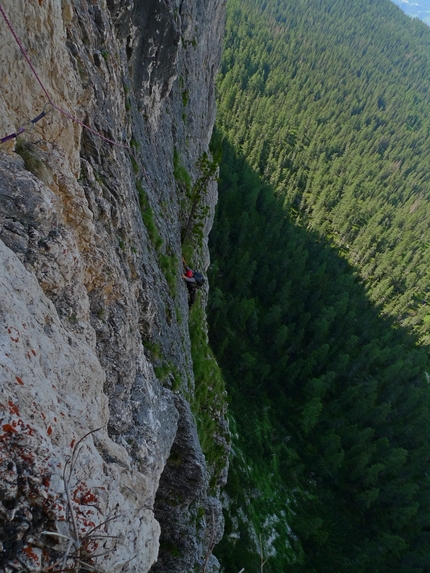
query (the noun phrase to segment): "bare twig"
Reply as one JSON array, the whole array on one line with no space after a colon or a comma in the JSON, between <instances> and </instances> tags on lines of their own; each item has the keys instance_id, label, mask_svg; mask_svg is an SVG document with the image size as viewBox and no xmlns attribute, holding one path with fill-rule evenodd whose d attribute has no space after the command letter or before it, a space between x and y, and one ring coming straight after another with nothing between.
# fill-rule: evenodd
<instances>
[{"instance_id":1,"label":"bare twig","mask_svg":"<svg viewBox=\"0 0 430 573\"><path fill-rule=\"evenodd\" d=\"M111 549L108 550L102 553L96 554L92 554L90 555L91 559L94 559L100 557L105 556L111 553Z\"/></svg>"},{"instance_id":2,"label":"bare twig","mask_svg":"<svg viewBox=\"0 0 430 573\"><path fill-rule=\"evenodd\" d=\"M69 555L71 547L73 543L73 539L69 539L67 548L63 557L61 568L61 569L65 569L67 559Z\"/></svg>"},{"instance_id":3,"label":"bare twig","mask_svg":"<svg viewBox=\"0 0 430 573\"><path fill-rule=\"evenodd\" d=\"M83 541L87 539L96 540L96 539L100 540L105 539L115 539L120 540L118 539L123 539L123 536L121 535L97 535L99 536L93 535L89 536L88 534L82 538Z\"/></svg>"},{"instance_id":4,"label":"bare twig","mask_svg":"<svg viewBox=\"0 0 430 573\"><path fill-rule=\"evenodd\" d=\"M205 561L203 566L202 573L206 573L206 571L209 559L212 553L215 546L215 519L214 510L212 507L212 529L211 540L205 557Z\"/></svg>"},{"instance_id":5,"label":"bare twig","mask_svg":"<svg viewBox=\"0 0 430 573\"><path fill-rule=\"evenodd\" d=\"M138 556L138 553L136 553L136 554L129 559L129 560L124 563L121 569L122 572L126 566Z\"/></svg>"},{"instance_id":6,"label":"bare twig","mask_svg":"<svg viewBox=\"0 0 430 573\"><path fill-rule=\"evenodd\" d=\"M66 539L70 541L72 539L68 536L64 535L57 532L53 532L43 531L42 530L41 535L55 536L60 537Z\"/></svg>"},{"instance_id":7,"label":"bare twig","mask_svg":"<svg viewBox=\"0 0 430 573\"><path fill-rule=\"evenodd\" d=\"M68 487L68 483L64 480L65 493L67 498L68 506L72 520L74 530L75 534L75 544L79 557L80 551L80 544L79 533L77 525L75 513L72 505L69 491ZM75 568L75 573L79 573L79 567L78 564ZM79 558L75 560L79 563Z\"/></svg>"},{"instance_id":8,"label":"bare twig","mask_svg":"<svg viewBox=\"0 0 430 573\"><path fill-rule=\"evenodd\" d=\"M53 571L55 568L56 567L60 565L60 561L57 561L55 562L49 566L45 568L41 571L41 573L45 573L51 571ZM64 567L61 567L61 571L63 568Z\"/></svg>"},{"instance_id":9,"label":"bare twig","mask_svg":"<svg viewBox=\"0 0 430 573\"><path fill-rule=\"evenodd\" d=\"M89 570L98 573L104 573L103 571L95 567L87 562L82 561L78 559L76 559L77 562L84 567Z\"/></svg>"},{"instance_id":10,"label":"bare twig","mask_svg":"<svg viewBox=\"0 0 430 573\"><path fill-rule=\"evenodd\" d=\"M111 521L112 521L119 518L122 515L120 514L118 515L109 516L105 521L104 521L92 528L83 538L84 539L89 538L87 537L92 536L93 532L94 532L98 529Z\"/></svg>"},{"instance_id":11,"label":"bare twig","mask_svg":"<svg viewBox=\"0 0 430 573\"><path fill-rule=\"evenodd\" d=\"M263 547L261 538L261 534L259 537L260 551L260 572L263 573L264 566L268 560L268 558L264 559Z\"/></svg>"},{"instance_id":12,"label":"bare twig","mask_svg":"<svg viewBox=\"0 0 430 573\"><path fill-rule=\"evenodd\" d=\"M79 452L77 453L78 448L83 441L90 435L98 431L103 430L104 426L97 428L88 432L81 438L78 441L75 445L73 449L71 459L69 463L70 463L70 467L69 476L67 480L67 483L69 483L71 476L73 472L77 457ZM66 462L64 470L64 477L65 479L66 472L66 468L68 464L68 462Z\"/></svg>"},{"instance_id":13,"label":"bare twig","mask_svg":"<svg viewBox=\"0 0 430 573\"><path fill-rule=\"evenodd\" d=\"M83 448L83 441L90 435L102 429L102 427L90 431L80 438L73 448L71 454L66 460L62 473L64 492L63 496L66 519L69 529L68 535L54 531L42 531L40 535L56 537L59 544L63 540L68 541L63 543L64 550L58 556L58 549L50 564L43 567L39 573L105 573L94 561L113 553L117 547L117 543L123 539L123 535L108 535L106 525L110 522L120 517L118 504L106 518L103 514L103 510L95 504L85 503L85 497L78 499L78 492L82 490L83 484L88 487L84 481L74 475L78 459ZM97 521L103 517L103 521L94 526L85 533L86 527L80 533L80 519L83 518L86 526L85 518L86 514L82 509L83 504L87 511L90 507L95 516L98 511ZM19 573L31 573L26 564L20 562L23 568ZM87 494L90 501L97 500L96 496ZM136 553L123 567L136 558ZM77 488L75 493L73 486L76 478ZM59 497L55 497L53 504Z\"/></svg>"},{"instance_id":14,"label":"bare twig","mask_svg":"<svg viewBox=\"0 0 430 573\"><path fill-rule=\"evenodd\" d=\"M83 441L90 435L104 428L102 427L95 429L88 432L81 438L78 441L74 446L70 460L65 463L63 474L63 479L68 508L72 521L75 537L74 543L76 550L76 554L73 558L75 562L74 572L79 573L81 561L80 559L81 555L81 549L82 541L80 538L75 512L73 507L69 489L70 480L75 468L75 465L82 447L80 447ZM62 562L62 569L64 568L71 546L70 540ZM70 464L68 476L66 478L67 469ZM90 537L87 533L86 537ZM88 563L83 565L88 566Z\"/></svg>"}]
</instances>

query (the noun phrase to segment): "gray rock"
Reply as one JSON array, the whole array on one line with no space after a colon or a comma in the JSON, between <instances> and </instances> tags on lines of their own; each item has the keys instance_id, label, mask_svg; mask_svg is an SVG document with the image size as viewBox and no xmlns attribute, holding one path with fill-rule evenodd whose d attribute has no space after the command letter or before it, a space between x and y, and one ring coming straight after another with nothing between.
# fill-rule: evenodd
<instances>
[{"instance_id":1,"label":"gray rock","mask_svg":"<svg viewBox=\"0 0 430 573\"><path fill-rule=\"evenodd\" d=\"M221 506L215 495L227 477L225 469L214 491L209 492L210 472L200 446L195 422L187 400L192 396L194 382L188 325L187 291L181 280L181 232L187 213L183 188L175 181L173 163L175 149L193 182L198 178L197 160L208 148L215 116L214 79L219 64L225 0L110 0L91 3L81 0L31 4L22 0L4 0L4 8L27 48L40 78L58 107L37 123L33 131L23 134L18 156L11 142L0 153L0 346L4 360L0 373L2 436L0 443L2 484L0 488L0 532L7 530L8 540L0 550L0 570L15 572L23 566L36 573L60 560L68 568L74 567L74 547L85 539L88 560L97 553L96 564L105 571L193 571L206 565L206 571L218 571L217 560L209 555L224 530ZM47 99L6 27L0 28L0 68L7 79L0 107L0 129L5 135L38 113ZM209 210L204 226L205 237L196 261L203 270L209 265L207 241L216 201L216 185L212 182L204 199ZM220 439L228 456L224 412L219 413ZM91 537L94 526L107 537L100 542ZM172 375L155 374L167 365L180 381ZM70 120L66 112L92 128ZM73 526L72 514L77 515L78 529Z\"/></svg>"}]
</instances>

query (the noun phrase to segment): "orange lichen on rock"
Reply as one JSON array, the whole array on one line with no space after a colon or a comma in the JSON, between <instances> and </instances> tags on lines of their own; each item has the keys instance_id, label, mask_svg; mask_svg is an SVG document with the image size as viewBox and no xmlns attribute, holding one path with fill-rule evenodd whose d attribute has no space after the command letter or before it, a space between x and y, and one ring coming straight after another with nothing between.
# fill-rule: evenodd
<instances>
[{"instance_id":1,"label":"orange lichen on rock","mask_svg":"<svg viewBox=\"0 0 430 573\"><path fill-rule=\"evenodd\" d=\"M15 414L15 415L19 416L19 410L17 406L10 400L8 402L9 409L11 414Z\"/></svg>"}]
</instances>

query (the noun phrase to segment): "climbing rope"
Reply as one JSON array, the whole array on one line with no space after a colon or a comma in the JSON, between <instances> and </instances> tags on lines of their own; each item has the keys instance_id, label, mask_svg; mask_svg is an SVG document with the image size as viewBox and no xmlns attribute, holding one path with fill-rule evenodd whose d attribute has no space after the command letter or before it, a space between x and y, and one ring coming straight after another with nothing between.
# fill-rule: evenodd
<instances>
[{"instance_id":1,"label":"climbing rope","mask_svg":"<svg viewBox=\"0 0 430 573\"><path fill-rule=\"evenodd\" d=\"M54 109L69 119L108 143L121 148L126 149L135 162L146 181L152 188L154 185L146 171L140 163L134 153L130 145L121 143L111 139L87 125L65 110L56 105L50 96L48 91L41 80L16 32L6 14L2 6L0 4L0 11L16 42L19 47L21 52L49 102L45 105L41 114L40 114L15 132L5 137L0 139L0 144L14 138L28 130L28 125L32 130L36 123Z\"/></svg>"},{"instance_id":2,"label":"climbing rope","mask_svg":"<svg viewBox=\"0 0 430 573\"><path fill-rule=\"evenodd\" d=\"M131 145L120 143L111 139L87 125L65 110L56 105L50 96L48 91L37 73L24 47L6 14L2 6L0 4L0 11L15 40L19 47L32 72L42 89L48 101L48 105L72 121L79 124L85 129L102 139L114 145L128 150L132 157L137 161L130 146ZM16 131L16 132L0 139L0 143L3 143L19 135L27 130L24 126ZM41 114L29 122L33 125L48 113L47 111L43 111ZM145 178L147 174L143 171Z\"/></svg>"}]
</instances>

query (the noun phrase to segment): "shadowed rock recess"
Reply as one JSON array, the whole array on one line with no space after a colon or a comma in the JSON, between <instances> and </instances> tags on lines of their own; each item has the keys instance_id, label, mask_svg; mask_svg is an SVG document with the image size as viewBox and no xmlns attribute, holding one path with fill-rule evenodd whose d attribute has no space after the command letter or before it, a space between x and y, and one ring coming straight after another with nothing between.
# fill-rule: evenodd
<instances>
[{"instance_id":1,"label":"shadowed rock recess","mask_svg":"<svg viewBox=\"0 0 430 573\"><path fill-rule=\"evenodd\" d=\"M191 407L195 385L189 332L187 291L181 280L181 234L189 214L186 186L178 181L177 164L193 183L199 176L198 160L208 151L215 115L214 78L219 65L225 0L4 0L2 6L38 75L30 68L2 15L0 19L0 139L25 127L23 134L0 145L0 572L72 570L118 572L166 572L219 571L219 565L209 552L222 535L223 523L218 496L226 476L226 468L214 477L202 451ZM209 263L207 240L216 201L216 184L212 182L203 198L203 237L196 239L193 263L205 270ZM218 416L225 460L229 449L224 410ZM110 143L67 116L70 115L117 144ZM49 112L29 129L28 123L44 110ZM41 83L54 104L65 113L52 108ZM203 292L199 304L204 304L207 293Z\"/></svg>"}]
</instances>

